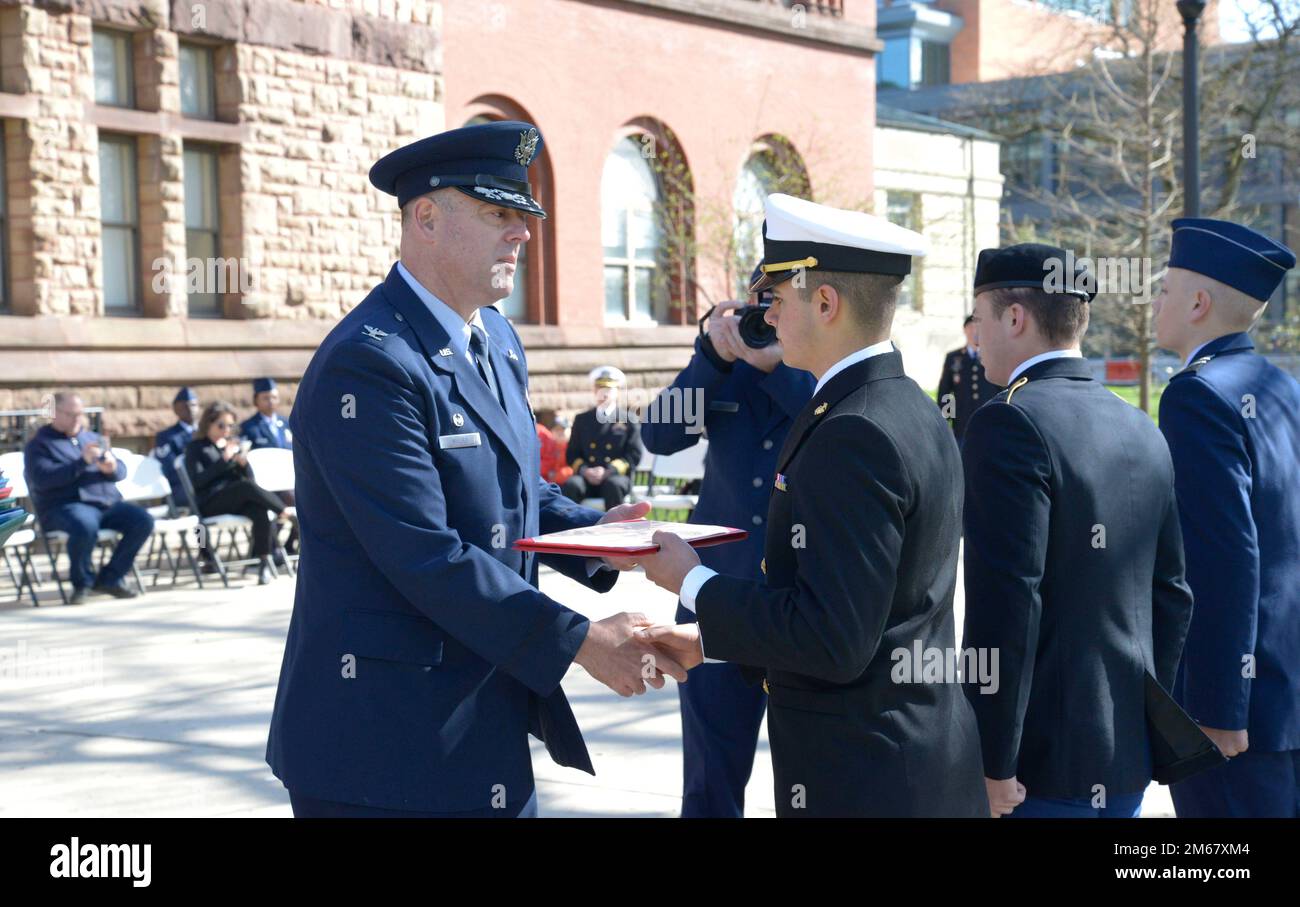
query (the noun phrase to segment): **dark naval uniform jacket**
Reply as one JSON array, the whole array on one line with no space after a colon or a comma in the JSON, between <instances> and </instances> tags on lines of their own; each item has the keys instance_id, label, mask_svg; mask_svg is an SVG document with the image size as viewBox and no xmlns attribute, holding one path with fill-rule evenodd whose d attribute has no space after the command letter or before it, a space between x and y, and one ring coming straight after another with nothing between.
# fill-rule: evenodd
<instances>
[{"instance_id":1,"label":"dark naval uniform jacket","mask_svg":"<svg viewBox=\"0 0 1300 907\"><path fill-rule=\"evenodd\" d=\"M527 371L522 344L506 318L489 307L481 309L491 363L504 399L504 410L469 359L455 352L447 331L395 268L323 341L302 379L291 417L302 551L295 600L270 729L266 759L285 786L308 797L392 809L439 812L480 811L502 794L510 812L518 811L533 791L528 734L540 737L558 764L594 771L560 682L587 634L588 620L538 591L536 556L511 548L518 538L594 524L602 514L569 502L539 474L539 447L527 393ZM546 563L600 592L611 588L618 574L606 570L589 577L582 558L553 557Z\"/></svg>"},{"instance_id":2,"label":"dark naval uniform jacket","mask_svg":"<svg viewBox=\"0 0 1300 907\"><path fill-rule=\"evenodd\" d=\"M959 442L963 437L971 415L983 404L994 397L1002 388L986 379L984 365L977 355L971 356L964 346L950 352L946 355L936 400L943 411L952 413L951 421L953 433ZM946 397L951 394L952 398L951 409L945 409Z\"/></svg>"},{"instance_id":3,"label":"dark naval uniform jacket","mask_svg":"<svg viewBox=\"0 0 1300 907\"><path fill-rule=\"evenodd\" d=\"M1256 353L1248 335L1239 332L1218 338L1198 350L1188 368L1173 377L1160 400L1160 427L1172 452L1187 562L1187 577L1197 601L1174 691L1185 710L1203 726L1228 730L1247 729L1250 753L1300 750L1300 383Z\"/></svg>"},{"instance_id":4,"label":"dark naval uniform jacket","mask_svg":"<svg viewBox=\"0 0 1300 907\"><path fill-rule=\"evenodd\" d=\"M576 473L583 468L598 466L606 467L607 472L629 477L640 461L642 451L639 428L635 422L601 422L594 407L575 416L566 450L566 460Z\"/></svg>"},{"instance_id":5,"label":"dark naval uniform jacket","mask_svg":"<svg viewBox=\"0 0 1300 907\"><path fill-rule=\"evenodd\" d=\"M854 363L831 377L796 417L779 455L767 520L763 583L719 574L704 582L694 600L706 656L765 669L769 699L768 722L778 816L988 816L974 716L957 682L896 682L891 675L902 650L910 654L915 644L949 650L955 646L953 610L962 498L959 454L950 430L928 395L904 375L901 354L894 350Z\"/></svg>"},{"instance_id":6,"label":"dark naval uniform jacket","mask_svg":"<svg viewBox=\"0 0 1300 907\"><path fill-rule=\"evenodd\" d=\"M1176 705L1168 698L1192 613L1192 596L1184 577L1184 561L1169 449L1150 418L1093 380L1082 358L1054 358L1034 364L973 416L961 447L965 473L965 627L963 646L998 650L1000 683L993 694L968 681L966 689L979 721L985 775L993 779L1018 778L1031 797L1092 798L1100 784L1110 796L1141 793L1153 778L1152 756L1148 755L1148 708ZM1165 761L1159 734L1150 743L1157 762Z\"/></svg>"}]
</instances>

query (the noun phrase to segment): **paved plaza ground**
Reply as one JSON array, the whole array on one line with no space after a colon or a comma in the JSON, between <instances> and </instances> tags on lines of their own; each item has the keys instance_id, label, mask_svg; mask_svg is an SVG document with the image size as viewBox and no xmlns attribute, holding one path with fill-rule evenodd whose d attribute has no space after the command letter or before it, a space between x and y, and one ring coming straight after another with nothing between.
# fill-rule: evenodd
<instances>
[{"instance_id":1,"label":"paved plaza ground","mask_svg":"<svg viewBox=\"0 0 1300 907\"><path fill-rule=\"evenodd\" d=\"M293 597L293 579L282 577L267 587L243 580L230 588L160 585L141 599L120 601L96 595L83 606L67 607L48 596L40 609L10 600L0 604L0 653L8 654L10 670L0 675L0 817L290 816L287 793L264 762L265 740ZM564 683L597 770L596 777L552 764L539 742L532 743L541 815L551 817L676 816L680 808L682 758L676 683L631 699L621 699L574 666ZM542 590L593 619L624 610L641 610L654 620L671 621L676 600L637 573L623 575L611 594L599 595L544 569ZM770 757L765 730L745 802L748 817L774 815ZM11 670L53 650L80 649L80 676L49 679ZM1143 815L1173 815L1167 789L1151 786Z\"/></svg>"}]
</instances>

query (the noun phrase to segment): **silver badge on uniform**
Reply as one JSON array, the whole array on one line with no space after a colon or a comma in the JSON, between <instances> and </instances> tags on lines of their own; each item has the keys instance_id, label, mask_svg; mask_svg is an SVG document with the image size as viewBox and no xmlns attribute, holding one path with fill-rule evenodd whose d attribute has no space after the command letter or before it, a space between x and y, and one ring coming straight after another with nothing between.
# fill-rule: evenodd
<instances>
[{"instance_id":1,"label":"silver badge on uniform","mask_svg":"<svg viewBox=\"0 0 1300 907\"><path fill-rule=\"evenodd\" d=\"M464 416L460 413L454 413L452 417L452 422L455 427L462 427L464 424Z\"/></svg>"},{"instance_id":2,"label":"silver badge on uniform","mask_svg":"<svg viewBox=\"0 0 1300 907\"><path fill-rule=\"evenodd\" d=\"M440 449L453 449L471 447L476 447L482 445L480 433L476 432L471 433L444 435L439 436L438 441Z\"/></svg>"}]
</instances>

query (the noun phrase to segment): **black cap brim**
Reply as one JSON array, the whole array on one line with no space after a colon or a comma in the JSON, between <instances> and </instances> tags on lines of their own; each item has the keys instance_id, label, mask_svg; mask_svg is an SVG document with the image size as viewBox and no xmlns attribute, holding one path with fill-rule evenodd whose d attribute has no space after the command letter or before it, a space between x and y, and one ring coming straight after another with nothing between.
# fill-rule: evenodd
<instances>
[{"instance_id":1,"label":"black cap brim","mask_svg":"<svg viewBox=\"0 0 1300 907\"><path fill-rule=\"evenodd\" d=\"M472 198L495 205L516 209L542 219L548 218L546 212L532 196L526 193L520 193L498 188L482 186L454 186L448 188L455 188Z\"/></svg>"}]
</instances>

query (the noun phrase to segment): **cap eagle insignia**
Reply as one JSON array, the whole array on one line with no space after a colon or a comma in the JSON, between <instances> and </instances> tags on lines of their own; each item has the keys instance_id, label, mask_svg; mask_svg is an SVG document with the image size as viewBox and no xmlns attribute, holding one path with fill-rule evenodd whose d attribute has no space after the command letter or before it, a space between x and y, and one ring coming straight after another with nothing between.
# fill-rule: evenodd
<instances>
[{"instance_id":1,"label":"cap eagle insignia","mask_svg":"<svg viewBox=\"0 0 1300 907\"><path fill-rule=\"evenodd\" d=\"M515 159L523 167L529 166L536 152L539 139L539 132L535 127L521 133L519 143L514 152Z\"/></svg>"}]
</instances>

